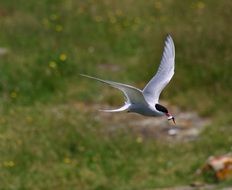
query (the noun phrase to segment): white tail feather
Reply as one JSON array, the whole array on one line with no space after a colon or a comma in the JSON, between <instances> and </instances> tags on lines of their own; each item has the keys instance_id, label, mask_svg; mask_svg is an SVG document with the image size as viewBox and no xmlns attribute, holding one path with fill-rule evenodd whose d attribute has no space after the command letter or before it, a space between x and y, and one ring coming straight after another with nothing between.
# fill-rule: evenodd
<instances>
[{"instance_id":1,"label":"white tail feather","mask_svg":"<svg viewBox=\"0 0 232 190\"><path fill-rule=\"evenodd\" d=\"M100 110L98 111L109 112L120 112L128 110L128 109L130 105L131 104L126 103L125 105L117 109L107 110Z\"/></svg>"}]
</instances>

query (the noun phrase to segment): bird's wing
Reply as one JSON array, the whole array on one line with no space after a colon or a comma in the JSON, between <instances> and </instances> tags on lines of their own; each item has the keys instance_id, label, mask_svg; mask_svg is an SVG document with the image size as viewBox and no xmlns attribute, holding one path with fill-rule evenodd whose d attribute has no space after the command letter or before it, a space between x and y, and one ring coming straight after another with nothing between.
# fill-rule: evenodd
<instances>
[{"instance_id":1,"label":"bird's wing","mask_svg":"<svg viewBox=\"0 0 232 190\"><path fill-rule=\"evenodd\" d=\"M160 94L164 88L169 82L174 74L174 68L175 50L174 43L171 36L169 34L166 38L165 42L164 49L160 65L156 74L149 82L142 91L145 98L149 104L153 104L158 103L159 98Z\"/></svg>"},{"instance_id":2,"label":"bird's wing","mask_svg":"<svg viewBox=\"0 0 232 190\"><path fill-rule=\"evenodd\" d=\"M141 90L129 85L124 84L107 80L104 80L90 76L82 74L80 75L86 77L87 77L107 84L122 91L124 94L127 100L127 103L132 104L147 104L144 98L143 94Z\"/></svg>"}]
</instances>

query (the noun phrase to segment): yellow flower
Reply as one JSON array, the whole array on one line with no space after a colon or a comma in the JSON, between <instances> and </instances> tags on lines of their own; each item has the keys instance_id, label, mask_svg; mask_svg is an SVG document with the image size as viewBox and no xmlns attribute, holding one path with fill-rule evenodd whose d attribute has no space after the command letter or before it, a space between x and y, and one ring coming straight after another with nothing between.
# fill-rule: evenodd
<instances>
[{"instance_id":1,"label":"yellow flower","mask_svg":"<svg viewBox=\"0 0 232 190\"><path fill-rule=\"evenodd\" d=\"M112 16L110 16L110 21L112 24L116 23L117 19L116 21L116 17Z\"/></svg>"},{"instance_id":2,"label":"yellow flower","mask_svg":"<svg viewBox=\"0 0 232 190\"><path fill-rule=\"evenodd\" d=\"M3 161L3 166L8 167L14 167L15 165L16 164L12 161L5 161L4 163Z\"/></svg>"},{"instance_id":3,"label":"yellow flower","mask_svg":"<svg viewBox=\"0 0 232 190\"><path fill-rule=\"evenodd\" d=\"M143 138L141 137L137 137L136 142L140 144L141 143L143 142Z\"/></svg>"},{"instance_id":4,"label":"yellow flower","mask_svg":"<svg viewBox=\"0 0 232 190\"><path fill-rule=\"evenodd\" d=\"M96 22L101 22L103 20L101 16L95 16L94 18Z\"/></svg>"},{"instance_id":5,"label":"yellow flower","mask_svg":"<svg viewBox=\"0 0 232 190\"><path fill-rule=\"evenodd\" d=\"M65 53L61 53L63 54L60 54L59 58L61 61L65 61L67 59L67 55Z\"/></svg>"},{"instance_id":6,"label":"yellow flower","mask_svg":"<svg viewBox=\"0 0 232 190\"><path fill-rule=\"evenodd\" d=\"M201 10L204 9L205 5L204 2L199 1L197 4L197 8Z\"/></svg>"},{"instance_id":7,"label":"yellow flower","mask_svg":"<svg viewBox=\"0 0 232 190\"><path fill-rule=\"evenodd\" d=\"M54 69L57 68L57 65L55 61L50 61L49 63L49 67Z\"/></svg>"},{"instance_id":8,"label":"yellow flower","mask_svg":"<svg viewBox=\"0 0 232 190\"><path fill-rule=\"evenodd\" d=\"M69 164L71 163L71 159L67 157L65 158L64 159L64 163Z\"/></svg>"},{"instance_id":9,"label":"yellow flower","mask_svg":"<svg viewBox=\"0 0 232 190\"><path fill-rule=\"evenodd\" d=\"M17 96L17 94L14 90L13 93L12 91L10 95L11 97L12 98L16 98Z\"/></svg>"},{"instance_id":10,"label":"yellow flower","mask_svg":"<svg viewBox=\"0 0 232 190\"><path fill-rule=\"evenodd\" d=\"M80 146L79 148L78 146L79 151L81 152L85 151L85 147L84 146Z\"/></svg>"},{"instance_id":11,"label":"yellow flower","mask_svg":"<svg viewBox=\"0 0 232 190\"><path fill-rule=\"evenodd\" d=\"M63 26L61 25L56 25L55 29L57 32L61 32L63 30Z\"/></svg>"}]
</instances>

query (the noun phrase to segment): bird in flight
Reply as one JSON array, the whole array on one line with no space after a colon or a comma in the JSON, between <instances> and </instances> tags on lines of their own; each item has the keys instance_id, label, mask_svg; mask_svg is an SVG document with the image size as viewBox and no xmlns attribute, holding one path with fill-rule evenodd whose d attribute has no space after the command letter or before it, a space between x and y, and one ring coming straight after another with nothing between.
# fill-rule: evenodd
<instances>
[{"instance_id":1,"label":"bird in flight","mask_svg":"<svg viewBox=\"0 0 232 190\"><path fill-rule=\"evenodd\" d=\"M123 111L139 113L145 116L154 116L152 117L167 116L167 120L171 120L175 123L175 118L169 113L168 109L159 103L159 98L160 94L165 87L169 82L173 76L174 72L175 62L174 63L175 55L175 49L173 40L171 36L167 35L164 46L163 54L162 56L160 65L157 72L153 77L148 83L143 90L137 88L129 85L116 82L107 80L104 80L90 76L82 74L81 75L88 78L100 81L122 91L124 94L126 99L125 104L121 107L117 109L109 110L100 110L107 112L119 112Z\"/></svg>"}]
</instances>

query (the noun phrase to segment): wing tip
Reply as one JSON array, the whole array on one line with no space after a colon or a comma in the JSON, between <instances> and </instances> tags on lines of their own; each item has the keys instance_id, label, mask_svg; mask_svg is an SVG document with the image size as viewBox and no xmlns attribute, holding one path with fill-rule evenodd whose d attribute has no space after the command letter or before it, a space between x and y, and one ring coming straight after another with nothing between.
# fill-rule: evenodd
<instances>
[{"instance_id":1,"label":"wing tip","mask_svg":"<svg viewBox=\"0 0 232 190\"><path fill-rule=\"evenodd\" d=\"M171 48L172 50L171 51L174 57L175 57L175 47L173 39L170 33L167 33L165 42L165 46L168 46L168 44L171 44Z\"/></svg>"},{"instance_id":2,"label":"wing tip","mask_svg":"<svg viewBox=\"0 0 232 190\"><path fill-rule=\"evenodd\" d=\"M85 74L79 73L80 76L87 77L91 77Z\"/></svg>"},{"instance_id":3,"label":"wing tip","mask_svg":"<svg viewBox=\"0 0 232 190\"><path fill-rule=\"evenodd\" d=\"M80 73L79 74L79 75L87 78L101 81L103 80L101 79L84 74Z\"/></svg>"},{"instance_id":4,"label":"wing tip","mask_svg":"<svg viewBox=\"0 0 232 190\"><path fill-rule=\"evenodd\" d=\"M166 38L167 41L170 40L173 42L173 39L171 34L169 33L167 33Z\"/></svg>"}]
</instances>

